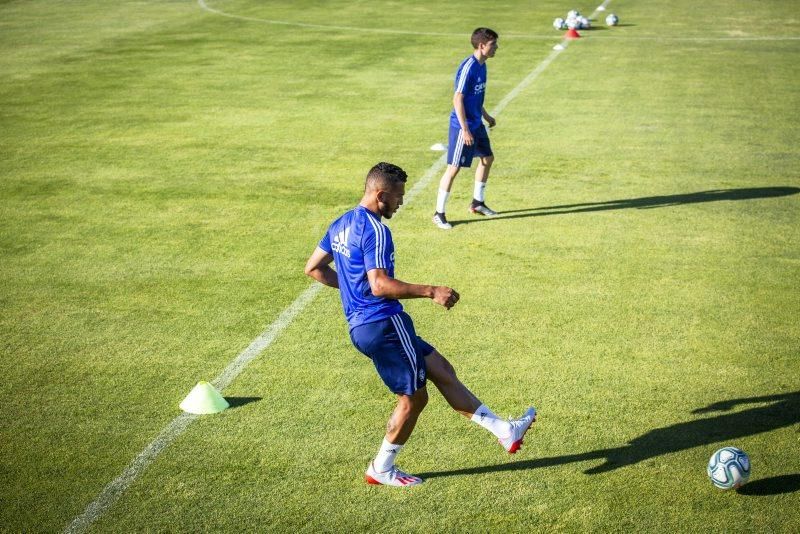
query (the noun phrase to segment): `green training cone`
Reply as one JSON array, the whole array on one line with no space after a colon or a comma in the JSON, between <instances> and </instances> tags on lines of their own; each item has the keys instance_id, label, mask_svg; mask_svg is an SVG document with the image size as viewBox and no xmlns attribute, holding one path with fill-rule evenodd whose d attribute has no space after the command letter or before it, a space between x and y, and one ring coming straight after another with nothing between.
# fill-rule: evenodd
<instances>
[{"instance_id":1,"label":"green training cone","mask_svg":"<svg viewBox=\"0 0 800 534\"><path fill-rule=\"evenodd\" d=\"M211 384L205 381L200 381L179 405L183 411L194 414L211 414L220 412L231 406L223 397Z\"/></svg>"}]
</instances>

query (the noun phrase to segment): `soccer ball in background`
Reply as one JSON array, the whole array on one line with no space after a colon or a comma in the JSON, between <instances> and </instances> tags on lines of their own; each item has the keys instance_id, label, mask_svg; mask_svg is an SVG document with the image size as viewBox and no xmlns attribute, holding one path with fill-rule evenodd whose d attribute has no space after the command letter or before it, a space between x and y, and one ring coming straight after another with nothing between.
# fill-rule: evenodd
<instances>
[{"instance_id":1,"label":"soccer ball in background","mask_svg":"<svg viewBox=\"0 0 800 534\"><path fill-rule=\"evenodd\" d=\"M567 14L566 18L559 17L554 19L553 24L554 29L561 30L567 28L571 30L576 30L591 29L591 21L586 17L581 15L579 11L575 10L570 10Z\"/></svg>"},{"instance_id":2,"label":"soccer ball in background","mask_svg":"<svg viewBox=\"0 0 800 534\"><path fill-rule=\"evenodd\" d=\"M737 488L745 484L750 476L751 468L749 457L744 451L735 447L727 446L716 451L711 457L708 464L707 471L708 476L713 484L720 489L726 489Z\"/></svg>"},{"instance_id":3,"label":"soccer ball in background","mask_svg":"<svg viewBox=\"0 0 800 534\"><path fill-rule=\"evenodd\" d=\"M605 21L607 26L615 26L619 23L619 19L615 14L611 13L606 17Z\"/></svg>"}]
</instances>

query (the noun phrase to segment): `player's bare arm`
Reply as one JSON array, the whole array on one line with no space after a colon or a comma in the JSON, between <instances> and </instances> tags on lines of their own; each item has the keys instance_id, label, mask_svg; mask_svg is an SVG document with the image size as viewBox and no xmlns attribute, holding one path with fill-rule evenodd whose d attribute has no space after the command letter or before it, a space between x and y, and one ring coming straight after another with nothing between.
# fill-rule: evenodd
<instances>
[{"instance_id":1,"label":"player's bare arm","mask_svg":"<svg viewBox=\"0 0 800 534\"><path fill-rule=\"evenodd\" d=\"M466 113L464 103L464 94L456 91L453 98L453 106L462 129L465 145L471 146L474 142L473 137L467 125Z\"/></svg>"},{"instance_id":2,"label":"player's bare arm","mask_svg":"<svg viewBox=\"0 0 800 534\"><path fill-rule=\"evenodd\" d=\"M313 278L324 285L335 288L339 288L338 280L336 272L330 265L333 261L333 256L320 248L318 246L308 260L305 269L305 274Z\"/></svg>"},{"instance_id":3,"label":"player's bare arm","mask_svg":"<svg viewBox=\"0 0 800 534\"><path fill-rule=\"evenodd\" d=\"M496 121L495 118L488 114L489 113L483 107L481 110L483 118L485 119L488 124L490 128L492 128L496 125Z\"/></svg>"},{"instance_id":4,"label":"player's bare arm","mask_svg":"<svg viewBox=\"0 0 800 534\"><path fill-rule=\"evenodd\" d=\"M459 301L459 295L454 289L444 286L437 286L412 284L390 277L385 269L371 269L367 274L373 296L394 299L429 298L448 309L452 308Z\"/></svg>"}]
</instances>

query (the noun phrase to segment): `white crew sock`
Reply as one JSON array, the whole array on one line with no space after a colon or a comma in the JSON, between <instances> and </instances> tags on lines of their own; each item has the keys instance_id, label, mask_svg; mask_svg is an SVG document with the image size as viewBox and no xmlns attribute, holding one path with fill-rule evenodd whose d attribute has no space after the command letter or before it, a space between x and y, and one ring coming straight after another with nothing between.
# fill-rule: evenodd
<instances>
[{"instance_id":1,"label":"white crew sock","mask_svg":"<svg viewBox=\"0 0 800 534\"><path fill-rule=\"evenodd\" d=\"M436 208L436 212L441 213L445 213L446 204L450 194L450 192L439 189L437 199Z\"/></svg>"},{"instance_id":2,"label":"white crew sock","mask_svg":"<svg viewBox=\"0 0 800 534\"><path fill-rule=\"evenodd\" d=\"M484 191L486 186L486 182L475 181L474 186L474 199L480 202L483 202L485 198L485 194Z\"/></svg>"},{"instance_id":3,"label":"white crew sock","mask_svg":"<svg viewBox=\"0 0 800 534\"><path fill-rule=\"evenodd\" d=\"M376 471L380 473L387 471L394 465L396 456L402 449L404 445L397 445L389 443L384 437L381 448L373 461L373 465Z\"/></svg>"},{"instance_id":4,"label":"white crew sock","mask_svg":"<svg viewBox=\"0 0 800 534\"><path fill-rule=\"evenodd\" d=\"M472 421L487 429L500 439L506 439L511 433L511 424L507 421L501 419L496 415L483 403L476 411L471 418Z\"/></svg>"}]
</instances>

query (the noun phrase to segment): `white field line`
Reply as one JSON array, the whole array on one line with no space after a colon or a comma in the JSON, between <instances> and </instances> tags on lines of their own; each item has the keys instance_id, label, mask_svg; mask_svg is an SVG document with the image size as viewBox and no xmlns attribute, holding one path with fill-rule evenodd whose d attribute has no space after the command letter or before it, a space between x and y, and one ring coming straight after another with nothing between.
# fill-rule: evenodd
<instances>
[{"instance_id":1,"label":"white field line","mask_svg":"<svg viewBox=\"0 0 800 534\"><path fill-rule=\"evenodd\" d=\"M800 40L800 36L720 36L716 37L694 36L667 37L661 36L610 35L594 35L590 38L600 40L625 40L648 41L681 42L711 42L764 41L795 41Z\"/></svg>"},{"instance_id":2,"label":"white field line","mask_svg":"<svg viewBox=\"0 0 800 534\"><path fill-rule=\"evenodd\" d=\"M218 15L230 18L247 21L278 25L298 27L319 30L329 30L355 32L386 34L409 35L444 37L456 37L461 39L465 39L465 33L431 32L425 32L384 28L357 27L297 22L253 17L231 14L211 7L206 4L205 0L198 0L198 5L205 11ZM554 39L553 35L508 34L517 38L540 39Z\"/></svg>"},{"instance_id":3,"label":"white field line","mask_svg":"<svg viewBox=\"0 0 800 534\"><path fill-rule=\"evenodd\" d=\"M244 369L249 363L268 347L307 305L312 302L324 285L315 282L300 294L278 317L275 321L226 367L218 377L212 380L212 384L220 391L224 390Z\"/></svg>"},{"instance_id":4,"label":"white field line","mask_svg":"<svg viewBox=\"0 0 800 534\"><path fill-rule=\"evenodd\" d=\"M564 39L562 42L562 47L555 49L532 71L513 89L490 111L490 115L494 116L500 114L511 101L513 100L540 75L555 58L565 50L570 40ZM446 159L446 153L443 157Z\"/></svg>"},{"instance_id":5,"label":"white field line","mask_svg":"<svg viewBox=\"0 0 800 534\"><path fill-rule=\"evenodd\" d=\"M370 33L428 36L453 37L464 38L464 33L430 32L425 32L379 28L345 26L318 24L279 20L245 16L233 14L208 6L205 0L198 0L198 5L204 10L210 13L229 18L247 21L320 30L327 30ZM671 41L767 41L800 40L799 36L752 36L708 37L677 37L639 36L627 35L621 36L601 35L592 35L593 39L612 39ZM556 35L539 35L508 32L503 34L504 38L523 39L548 40L556 39ZM597 8L588 18L594 20L598 12ZM601 4L604 9L607 3Z\"/></svg>"},{"instance_id":6,"label":"white field line","mask_svg":"<svg viewBox=\"0 0 800 534\"><path fill-rule=\"evenodd\" d=\"M65 532L73 533L86 531L91 524L108 510L119 498L130 485L156 458L160 453L180 435L197 416L192 414L183 413L174 419L161 432L125 469L119 476L106 486L98 496L86 509L82 514L77 517L66 527Z\"/></svg>"},{"instance_id":7,"label":"white field line","mask_svg":"<svg viewBox=\"0 0 800 534\"><path fill-rule=\"evenodd\" d=\"M172 420L149 445L144 448L119 476L109 483L87 507L84 512L72 520L65 530L66 534L84 532L112 506L135 480L157 457L162 451L184 432L198 416L185 413L181 413ZM318 283L314 283L300 294L278 317L275 321L232 361L226 367L211 383L220 391L224 390L245 368L254 359L273 343L286 327L312 302L323 286ZM563 50L553 51L513 89L505 96L491 113L497 115L526 87L530 85ZM446 154L442 154L404 196L404 205L409 204L446 165ZM610 0L606 0L603 5L609 4ZM202 7L204 0L198 0ZM568 41L564 40L565 49Z\"/></svg>"},{"instance_id":8,"label":"white field line","mask_svg":"<svg viewBox=\"0 0 800 534\"><path fill-rule=\"evenodd\" d=\"M539 76L555 58L565 50L571 41L566 38L562 40L561 47L554 48L552 52L512 90L490 111L490 115L495 115L501 113L509 103L513 100ZM612 0L606 0L588 17L594 19L598 12L605 9Z\"/></svg>"},{"instance_id":9,"label":"white field line","mask_svg":"<svg viewBox=\"0 0 800 534\"><path fill-rule=\"evenodd\" d=\"M420 32L388 29L341 26L285 21L253 17L231 14L225 12L208 6L204 0L198 0L198 5L204 10L225 17L241 20L271 24L323 30L334 30L354 32L379 33L390 34L418 35L429 36L444 36L451 37L458 36L464 39L464 34L429 32Z\"/></svg>"}]
</instances>

